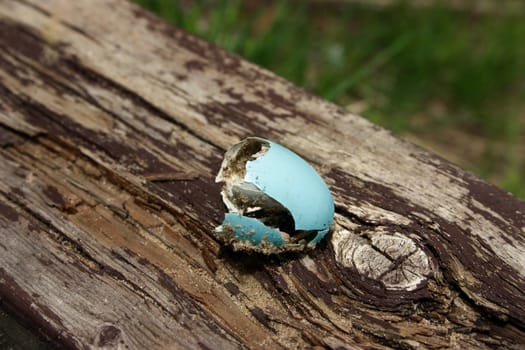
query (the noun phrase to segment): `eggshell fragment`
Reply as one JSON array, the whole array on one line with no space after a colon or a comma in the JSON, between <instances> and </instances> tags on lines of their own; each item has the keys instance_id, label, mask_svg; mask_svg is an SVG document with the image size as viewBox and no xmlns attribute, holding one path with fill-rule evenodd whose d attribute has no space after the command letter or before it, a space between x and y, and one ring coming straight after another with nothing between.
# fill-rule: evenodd
<instances>
[{"instance_id":1,"label":"eggshell fragment","mask_svg":"<svg viewBox=\"0 0 525 350\"><path fill-rule=\"evenodd\" d=\"M328 232L333 221L334 211L334 203L330 191L320 176L308 163L295 153L280 145L262 138L250 137L231 147L226 153L216 181L225 183L221 192L225 204L229 211L225 216L223 223L214 230L217 237L237 250L257 251L268 254L286 251L299 251L314 247Z\"/></svg>"}]
</instances>

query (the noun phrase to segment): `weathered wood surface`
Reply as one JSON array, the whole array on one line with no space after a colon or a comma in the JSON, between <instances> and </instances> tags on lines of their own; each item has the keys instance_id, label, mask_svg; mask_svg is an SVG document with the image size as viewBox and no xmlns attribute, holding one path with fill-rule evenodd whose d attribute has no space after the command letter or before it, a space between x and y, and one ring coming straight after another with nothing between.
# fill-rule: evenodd
<instances>
[{"instance_id":1,"label":"weathered wood surface","mask_svg":"<svg viewBox=\"0 0 525 350\"><path fill-rule=\"evenodd\" d=\"M525 203L374 125L304 91L263 70L167 24L131 4L118 0L1 0L0 13L0 297L60 343L71 348L305 348L318 346L330 348L523 348L525 340ZM306 254L266 257L245 255L222 249L209 233L221 220L224 210L214 178L226 148L250 134L273 139L293 149L315 165L329 184L337 202L336 226L332 235L317 249Z\"/></svg>"}]
</instances>

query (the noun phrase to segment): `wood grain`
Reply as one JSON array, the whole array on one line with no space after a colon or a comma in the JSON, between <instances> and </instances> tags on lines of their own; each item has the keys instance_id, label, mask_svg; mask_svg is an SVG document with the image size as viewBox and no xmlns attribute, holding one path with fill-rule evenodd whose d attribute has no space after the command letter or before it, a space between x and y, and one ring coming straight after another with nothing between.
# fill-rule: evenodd
<instances>
[{"instance_id":1,"label":"wood grain","mask_svg":"<svg viewBox=\"0 0 525 350\"><path fill-rule=\"evenodd\" d=\"M336 106L311 95L268 72L168 24L125 1L7 0L0 1L0 278L0 296L57 342L72 348L315 348L521 348L525 343L525 203L441 159ZM336 224L330 237L310 253L273 256L244 255L222 247L209 232L221 221L225 210L214 178L226 149L241 138L254 135L272 139L299 153L316 167L328 183L336 201Z\"/></svg>"}]
</instances>

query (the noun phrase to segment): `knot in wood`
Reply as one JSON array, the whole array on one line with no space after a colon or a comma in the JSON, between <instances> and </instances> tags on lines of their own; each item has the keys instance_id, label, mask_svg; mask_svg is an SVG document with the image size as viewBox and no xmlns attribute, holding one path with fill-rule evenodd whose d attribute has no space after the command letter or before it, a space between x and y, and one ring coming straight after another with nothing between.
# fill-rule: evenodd
<instances>
[{"instance_id":1,"label":"knot in wood","mask_svg":"<svg viewBox=\"0 0 525 350\"><path fill-rule=\"evenodd\" d=\"M410 291L414 290L425 281L432 272L432 260L422 248L411 238L399 232L390 233L383 227L376 228L356 235L345 229L335 230L332 239L332 243L336 260L345 267L355 269L361 274L369 278L381 281L388 290L401 290Z\"/></svg>"},{"instance_id":2,"label":"knot in wood","mask_svg":"<svg viewBox=\"0 0 525 350\"><path fill-rule=\"evenodd\" d=\"M116 326L109 323L105 323L100 327L95 340L95 343L98 348L110 348L114 349L117 348L121 348L128 347L124 345L123 338L122 330Z\"/></svg>"}]
</instances>

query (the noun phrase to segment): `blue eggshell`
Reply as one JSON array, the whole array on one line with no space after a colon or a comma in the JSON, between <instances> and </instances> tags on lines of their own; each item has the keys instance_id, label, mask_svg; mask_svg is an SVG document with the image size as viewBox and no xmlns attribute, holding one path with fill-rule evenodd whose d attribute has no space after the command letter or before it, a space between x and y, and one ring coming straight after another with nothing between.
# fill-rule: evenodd
<instances>
[{"instance_id":1,"label":"blue eggshell","mask_svg":"<svg viewBox=\"0 0 525 350\"><path fill-rule=\"evenodd\" d=\"M223 223L215 231L221 239L232 245L237 250L246 250L257 251L267 254L289 251L298 251L314 246L328 233L334 217L334 202L328 187L315 169L299 156L283 146L261 138L248 138L230 149L227 153L217 180L227 182L222 192L225 203L231 212L226 213ZM261 205L271 214L276 201L281 206L279 211L286 210L293 219L293 232L283 232L277 227L269 227L252 214L248 216L242 214L247 210L259 210ZM249 208L242 207L246 201L243 196L249 196L260 191L265 197L270 197L269 201L254 201ZM244 189L255 186L255 191L249 190L238 195L232 192L232 186L244 185ZM306 231L306 236L310 239L300 238L302 231ZM254 143L264 146L260 148L253 147ZM258 152L253 154L245 152Z\"/></svg>"},{"instance_id":2,"label":"blue eggshell","mask_svg":"<svg viewBox=\"0 0 525 350\"><path fill-rule=\"evenodd\" d=\"M317 230L321 231L314 240L319 241L328 231L333 221L334 213L334 202L331 194L326 184L316 171L302 158L285 147L270 141L265 140L271 146L265 154L254 160L247 162L244 180L254 184L261 190L279 202L290 211L294 219L296 230Z\"/></svg>"},{"instance_id":3,"label":"blue eggshell","mask_svg":"<svg viewBox=\"0 0 525 350\"><path fill-rule=\"evenodd\" d=\"M241 215L237 213L227 213L223 222L223 225L228 225L233 229L233 233L236 238L241 241L247 241L256 245L260 244L265 241L276 246L281 246L286 243L279 230L265 225L257 219Z\"/></svg>"}]
</instances>

